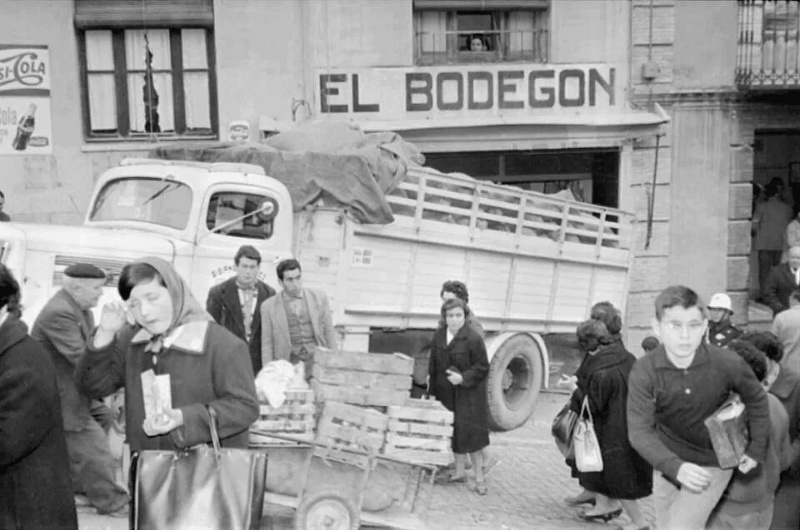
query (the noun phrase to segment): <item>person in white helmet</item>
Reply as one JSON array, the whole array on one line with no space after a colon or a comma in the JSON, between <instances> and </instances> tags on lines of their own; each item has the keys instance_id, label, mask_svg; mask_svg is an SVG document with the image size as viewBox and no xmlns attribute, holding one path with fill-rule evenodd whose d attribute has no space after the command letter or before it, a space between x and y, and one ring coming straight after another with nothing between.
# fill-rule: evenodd
<instances>
[{"instance_id":1,"label":"person in white helmet","mask_svg":"<svg viewBox=\"0 0 800 530\"><path fill-rule=\"evenodd\" d=\"M709 324L707 334L707 339L710 344L721 347L726 347L731 342L741 336L743 332L738 328L732 324L730 319L733 314L732 306L730 297L724 293L716 293L712 297L707 307L709 312Z\"/></svg>"}]
</instances>

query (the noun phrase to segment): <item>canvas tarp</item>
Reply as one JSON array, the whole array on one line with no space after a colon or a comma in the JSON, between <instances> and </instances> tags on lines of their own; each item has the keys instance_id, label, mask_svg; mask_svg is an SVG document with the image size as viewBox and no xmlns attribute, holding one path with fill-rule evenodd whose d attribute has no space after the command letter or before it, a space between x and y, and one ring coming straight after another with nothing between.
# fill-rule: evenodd
<instances>
[{"instance_id":1,"label":"canvas tarp","mask_svg":"<svg viewBox=\"0 0 800 530\"><path fill-rule=\"evenodd\" d=\"M266 174L282 182L289 191L295 212L322 199L324 204L342 207L357 221L364 224L387 224L393 221L392 211L385 198L404 178L409 164L422 164L424 160L418 149L395 133L364 133L346 124L313 124L273 136L264 143L206 142L173 144L155 148L148 154L151 158L208 162L235 162L255 164L264 168Z\"/></svg>"}]
</instances>

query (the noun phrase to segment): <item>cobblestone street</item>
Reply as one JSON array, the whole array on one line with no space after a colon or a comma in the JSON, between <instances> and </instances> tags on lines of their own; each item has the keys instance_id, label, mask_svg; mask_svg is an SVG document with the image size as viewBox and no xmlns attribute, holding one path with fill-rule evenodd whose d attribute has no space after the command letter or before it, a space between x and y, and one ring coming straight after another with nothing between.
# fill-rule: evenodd
<instances>
[{"instance_id":1,"label":"cobblestone street","mask_svg":"<svg viewBox=\"0 0 800 530\"><path fill-rule=\"evenodd\" d=\"M490 449L501 461L489 475L489 493L484 497L477 496L472 485L434 486L427 519L428 529L522 529L545 528L565 529L592 528L613 528L617 525L631 522L626 516L607 523L589 523L577 518L578 509L565 506L563 499L580 491L577 482L571 478L561 455L556 448L549 431L551 420L567 398L566 394L546 393L540 396L536 411L527 424L521 428L507 433L493 434ZM80 528L90 530L121 530L127 528L127 520L96 516L93 509L81 507L79 511ZM263 527L274 529L293 528L290 516L282 511ZM652 502L647 498L642 505L650 523L654 521ZM268 513L276 513L270 505Z\"/></svg>"}]
</instances>

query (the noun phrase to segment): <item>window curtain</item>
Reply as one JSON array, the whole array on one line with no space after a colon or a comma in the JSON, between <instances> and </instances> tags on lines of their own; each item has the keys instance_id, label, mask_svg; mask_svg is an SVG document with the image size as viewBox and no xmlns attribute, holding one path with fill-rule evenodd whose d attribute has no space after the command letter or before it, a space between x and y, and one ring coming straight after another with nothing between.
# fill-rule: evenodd
<instances>
[{"instance_id":1,"label":"window curtain","mask_svg":"<svg viewBox=\"0 0 800 530\"><path fill-rule=\"evenodd\" d=\"M92 131L117 131L116 97L112 37L110 31L86 31L85 40L90 126Z\"/></svg>"},{"instance_id":2,"label":"window curtain","mask_svg":"<svg viewBox=\"0 0 800 530\"><path fill-rule=\"evenodd\" d=\"M125 51L127 70L130 128L131 132L171 132L175 130L174 121L174 113L169 30L126 30L125 35ZM147 42L149 42L149 50L152 55L151 61L152 83L148 83L147 68Z\"/></svg>"}]
</instances>

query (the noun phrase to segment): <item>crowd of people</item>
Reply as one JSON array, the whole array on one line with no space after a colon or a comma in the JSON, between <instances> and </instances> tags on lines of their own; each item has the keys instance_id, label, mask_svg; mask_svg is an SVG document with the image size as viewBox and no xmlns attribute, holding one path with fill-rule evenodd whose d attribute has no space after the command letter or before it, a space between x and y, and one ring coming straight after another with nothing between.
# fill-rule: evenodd
<instances>
[{"instance_id":1,"label":"crowd of people","mask_svg":"<svg viewBox=\"0 0 800 530\"><path fill-rule=\"evenodd\" d=\"M144 258L124 266L117 287L121 300L104 305L97 323L92 314L106 284L106 273L91 264L76 263L63 270L63 287L46 304L29 331L21 318L19 285L7 267L0 265L0 462L0 528L77 528L75 503L93 505L99 513L127 517L130 504L127 488L118 479L106 436L114 415L102 400L124 387L126 436L133 455L144 449L175 450L210 441L208 406L215 410L222 446L247 448L248 429L260 411L253 375L269 362L281 359L306 365L306 378L313 376L313 347L338 344L327 295L302 286L302 265L295 259L280 261L276 270L281 290L277 292L258 278L262 258L254 246L242 246L234 256L235 276L211 289L204 308L172 265L158 258ZM641 343L645 353L639 360L622 343L622 315L610 302L593 306L589 319L576 329L583 360L568 384L573 388L569 406L576 414L591 413L604 466L602 471L580 471L573 455L566 462L583 490L566 502L583 508L577 515L588 521L610 521L626 512L634 529L648 528L639 500L652 495L659 529L732 528L797 528L800 523L800 506L792 496L800 487L800 288L787 295L787 309L776 315L772 332L743 332L732 323L732 300L724 293L715 294L707 305L688 287L672 286L656 297L652 336ZM441 288L441 321L433 337L428 368L428 393L455 414L452 442L455 463L438 480L444 484L473 483L479 496L488 493L488 473L499 460L490 453L486 384L489 366L483 328L469 305L469 293L463 281L447 281ZM736 468L721 468L705 422L734 392L745 406L749 443Z\"/></svg>"}]
</instances>

